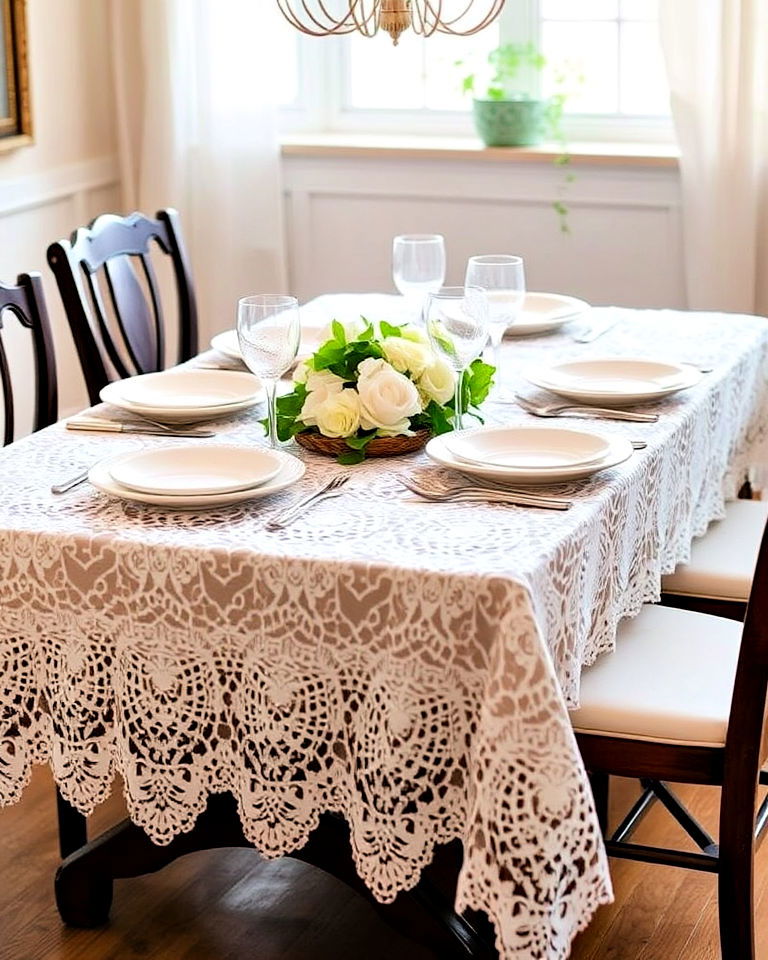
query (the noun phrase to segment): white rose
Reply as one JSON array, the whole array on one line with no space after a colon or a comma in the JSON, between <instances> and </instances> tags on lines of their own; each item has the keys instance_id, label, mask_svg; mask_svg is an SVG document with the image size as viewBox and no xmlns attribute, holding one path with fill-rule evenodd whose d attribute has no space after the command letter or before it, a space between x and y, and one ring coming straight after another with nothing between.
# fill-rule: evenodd
<instances>
[{"instance_id":1,"label":"white rose","mask_svg":"<svg viewBox=\"0 0 768 960\"><path fill-rule=\"evenodd\" d=\"M409 426L408 419L420 413L422 409L420 398L414 383L382 359L368 358L359 363L357 389L360 399L360 423L364 430L377 428L385 435L393 435L406 432Z\"/></svg>"},{"instance_id":2,"label":"white rose","mask_svg":"<svg viewBox=\"0 0 768 960\"><path fill-rule=\"evenodd\" d=\"M430 399L441 405L445 404L453 397L457 374L449 364L441 357L433 356L432 362L426 368L419 379L417 385L420 390Z\"/></svg>"},{"instance_id":3,"label":"white rose","mask_svg":"<svg viewBox=\"0 0 768 960\"><path fill-rule=\"evenodd\" d=\"M328 370L316 371L309 369L306 376L306 386L308 393L298 418L308 426L317 425L317 410L328 398L341 392L344 385L344 380Z\"/></svg>"},{"instance_id":4,"label":"white rose","mask_svg":"<svg viewBox=\"0 0 768 960\"><path fill-rule=\"evenodd\" d=\"M399 337L386 337L381 342L381 346L387 361L400 373L408 371L416 378L420 376L430 361L430 350L423 344Z\"/></svg>"},{"instance_id":5,"label":"white rose","mask_svg":"<svg viewBox=\"0 0 768 960\"><path fill-rule=\"evenodd\" d=\"M349 388L329 395L316 410L316 424L321 434L327 437L338 438L353 436L360 426L360 402L357 392L353 389Z\"/></svg>"}]
</instances>

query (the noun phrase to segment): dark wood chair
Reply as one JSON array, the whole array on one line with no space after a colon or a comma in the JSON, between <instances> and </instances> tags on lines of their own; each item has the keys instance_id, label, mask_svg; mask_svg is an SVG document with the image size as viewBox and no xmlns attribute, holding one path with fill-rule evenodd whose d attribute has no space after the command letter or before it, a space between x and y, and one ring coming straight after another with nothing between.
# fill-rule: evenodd
<instances>
[{"instance_id":1,"label":"dark wood chair","mask_svg":"<svg viewBox=\"0 0 768 960\"><path fill-rule=\"evenodd\" d=\"M98 403L100 390L109 382L129 376L162 370L165 366L165 322L160 290L151 255L158 250L171 259L177 299L178 329L177 361L193 357L198 350L197 310L189 266L176 210L159 210L154 220L137 212L125 217L106 214L74 232L71 239L55 242L48 249L48 261L55 275L78 353L91 403Z\"/></svg>"},{"instance_id":2,"label":"dark wood chair","mask_svg":"<svg viewBox=\"0 0 768 960\"><path fill-rule=\"evenodd\" d=\"M764 735L768 661L768 526L763 533L745 623L672 607L650 606L620 627L616 649L583 673L581 707L570 715L585 764L590 775L601 825L606 829L609 775L640 779L645 790L605 845L610 856L708 871L718 875L720 936L723 960L754 960L753 863L755 850L768 818L768 798L757 808L758 784L768 784L768 775L760 770L768 749ZM643 813L659 799L701 849L700 853L664 849L628 842ZM714 841L681 804L664 781L721 786L719 843Z\"/></svg>"},{"instance_id":3,"label":"dark wood chair","mask_svg":"<svg viewBox=\"0 0 768 960\"><path fill-rule=\"evenodd\" d=\"M0 390L2 394L4 409L3 446L13 441L16 434L16 422L13 384L10 366L2 336L4 324L10 314L14 314L22 326L30 331L35 375L33 429L37 430L57 421L57 385L53 342L40 273L25 273L18 276L16 285L0 285Z\"/></svg>"}]
</instances>

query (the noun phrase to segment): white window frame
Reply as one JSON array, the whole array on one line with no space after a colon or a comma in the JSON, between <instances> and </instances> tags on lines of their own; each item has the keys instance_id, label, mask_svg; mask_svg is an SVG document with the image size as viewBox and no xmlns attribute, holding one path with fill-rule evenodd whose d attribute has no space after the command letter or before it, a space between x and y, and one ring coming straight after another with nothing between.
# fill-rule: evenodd
<instances>
[{"instance_id":1,"label":"white window frame","mask_svg":"<svg viewBox=\"0 0 768 960\"><path fill-rule=\"evenodd\" d=\"M281 126L286 133L309 132L315 133L419 135L474 137L470 98L464 111L351 108L345 102L345 74L348 69L348 54L343 37L314 38L300 35L299 40L299 103L281 109ZM567 105L561 128L567 142L634 142L668 144L675 140L671 118L652 116L594 115L567 115ZM539 0L509 0L499 17L502 41L539 43L540 35ZM375 37L368 42L387 42L385 37Z\"/></svg>"}]
</instances>

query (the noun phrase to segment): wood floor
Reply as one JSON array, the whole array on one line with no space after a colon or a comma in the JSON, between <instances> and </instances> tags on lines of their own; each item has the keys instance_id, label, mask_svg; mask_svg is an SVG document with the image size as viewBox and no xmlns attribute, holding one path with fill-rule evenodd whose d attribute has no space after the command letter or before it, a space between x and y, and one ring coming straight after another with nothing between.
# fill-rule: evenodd
<instances>
[{"instance_id":1,"label":"wood floor","mask_svg":"<svg viewBox=\"0 0 768 960\"><path fill-rule=\"evenodd\" d=\"M322 872L290 860L267 863L250 850L209 851L184 858L157 874L116 883L112 922L107 928L88 931L66 929L61 925L53 903L52 879L58 861L52 785L46 770L37 771L20 804L0 811L0 960L325 960L443 960L437 954L405 940L383 923L368 904ZM617 903L601 910L573 948L572 960L715 960L719 957L714 877L670 868L612 861ZM768 844L757 858L758 958L768 960ZM658 844L679 841L679 831L657 807L638 832L637 839ZM680 790L706 825L713 830L716 792L706 788ZM93 816L93 828L98 832L122 817L121 799L112 798ZM634 785L619 781L613 794L624 806L633 795Z\"/></svg>"}]
</instances>

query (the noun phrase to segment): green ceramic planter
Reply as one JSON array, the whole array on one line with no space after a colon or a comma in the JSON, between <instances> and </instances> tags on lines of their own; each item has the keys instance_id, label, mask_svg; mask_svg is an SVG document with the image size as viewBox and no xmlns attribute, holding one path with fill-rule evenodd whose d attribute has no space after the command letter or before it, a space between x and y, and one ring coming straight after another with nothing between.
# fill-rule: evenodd
<instances>
[{"instance_id":1,"label":"green ceramic planter","mask_svg":"<svg viewBox=\"0 0 768 960\"><path fill-rule=\"evenodd\" d=\"M546 101L520 98L512 100L489 100L477 99L473 100L473 115L477 132L486 146L521 146L540 144L544 136L546 115Z\"/></svg>"}]
</instances>

